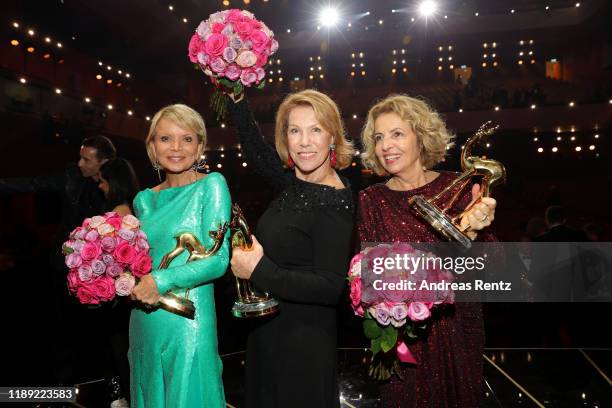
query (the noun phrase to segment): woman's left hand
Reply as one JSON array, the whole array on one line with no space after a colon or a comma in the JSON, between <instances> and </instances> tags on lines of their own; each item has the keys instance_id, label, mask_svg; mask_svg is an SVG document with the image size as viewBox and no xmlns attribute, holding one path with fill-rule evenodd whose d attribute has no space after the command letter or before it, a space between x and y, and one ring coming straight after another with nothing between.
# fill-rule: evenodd
<instances>
[{"instance_id":1,"label":"woman's left hand","mask_svg":"<svg viewBox=\"0 0 612 408\"><path fill-rule=\"evenodd\" d=\"M264 254L263 248L254 235L252 235L252 239L253 243L250 249L246 250L239 248L233 248L232 253L232 257L230 263L233 274L237 277L243 279L250 279L252 273Z\"/></svg>"},{"instance_id":2,"label":"woman's left hand","mask_svg":"<svg viewBox=\"0 0 612 408\"><path fill-rule=\"evenodd\" d=\"M134 300L136 300L148 305L153 305L157 304L161 296L158 291L156 283L153 277L149 274L142 276L139 282L134 288L130 297Z\"/></svg>"},{"instance_id":3,"label":"woman's left hand","mask_svg":"<svg viewBox=\"0 0 612 408\"><path fill-rule=\"evenodd\" d=\"M471 239L475 239L477 232L489 226L494 220L496 204L496 200L490 197L479 197L480 191L480 185L476 184L472 187L472 202L479 200L462 218L460 222L460 226L464 231L467 227L466 233Z\"/></svg>"}]
</instances>

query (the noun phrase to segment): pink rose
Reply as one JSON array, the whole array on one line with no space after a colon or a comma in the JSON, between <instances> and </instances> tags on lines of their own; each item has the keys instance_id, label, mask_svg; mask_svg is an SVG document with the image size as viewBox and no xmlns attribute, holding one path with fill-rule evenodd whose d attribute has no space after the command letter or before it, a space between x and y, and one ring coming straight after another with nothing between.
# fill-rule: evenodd
<instances>
[{"instance_id":1,"label":"pink rose","mask_svg":"<svg viewBox=\"0 0 612 408\"><path fill-rule=\"evenodd\" d=\"M112 226L115 231L117 231L121 228L122 224L122 220L121 217L117 217L112 217L107 219L106 223Z\"/></svg>"},{"instance_id":2,"label":"pink rose","mask_svg":"<svg viewBox=\"0 0 612 408\"><path fill-rule=\"evenodd\" d=\"M91 242L95 241L98 239L99 235L98 231L96 229L92 229L85 234L85 240Z\"/></svg>"},{"instance_id":3,"label":"pink rose","mask_svg":"<svg viewBox=\"0 0 612 408\"><path fill-rule=\"evenodd\" d=\"M233 10L230 10L226 17L226 20L232 23L235 23L244 19L244 16L240 10L236 9L231 9Z\"/></svg>"},{"instance_id":4,"label":"pink rose","mask_svg":"<svg viewBox=\"0 0 612 408\"><path fill-rule=\"evenodd\" d=\"M126 241L130 241L130 242L134 239L136 235L135 231L129 229L123 228L121 228L118 232L118 236Z\"/></svg>"},{"instance_id":5,"label":"pink rose","mask_svg":"<svg viewBox=\"0 0 612 408\"><path fill-rule=\"evenodd\" d=\"M131 244L126 241L123 241L117 245L113 253L116 261L122 264L127 265L132 263L138 254L135 248Z\"/></svg>"},{"instance_id":6,"label":"pink rose","mask_svg":"<svg viewBox=\"0 0 612 408\"><path fill-rule=\"evenodd\" d=\"M240 81L241 81L243 85L248 86L256 82L257 78L257 75L254 70L250 69L245 69L247 70L243 70L240 77Z\"/></svg>"},{"instance_id":7,"label":"pink rose","mask_svg":"<svg viewBox=\"0 0 612 408\"><path fill-rule=\"evenodd\" d=\"M83 231L84 227L77 227L69 234L69 238L72 239L77 239L76 236L80 231Z\"/></svg>"},{"instance_id":8,"label":"pink rose","mask_svg":"<svg viewBox=\"0 0 612 408\"><path fill-rule=\"evenodd\" d=\"M85 236L85 235L87 232L87 230L83 228L78 227L74 232L74 236L70 237L76 240L84 240Z\"/></svg>"},{"instance_id":9,"label":"pink rose","mask_svg":"<svg viewBox=\"0 0 612 408\"><path fill-rule=\"evenodd\" d=\"M77 297L82 304L99 304L99 300L93 287L89 285L83 285L78 287L76 294Z\"/></svg>"},{"instance_id":10,"label":"pink rose","mask_svg":"<svg viewBox=\"0 0 612 408\"><path fill-rule=\"evenodd\" d=\"M111 234L115 231L115 228L111 225L107 223L105 223L97 227L97 230L99 234L103 236L107 236Z\"/></svg>"},{"instance_id":11,"label":"pink rose","mask_svg":"<svg viewBox=\"0 0 612 408\"><path fill-rule=\"evenodd\" d=\"M226 47L223 52L223 58L228 62L233 62L237 56L237 52L232 48L230 47Z\"/></svg>"},{"instance_id":12,"label":"pink rose","mask_svg":"<svg viewBox=\"0 0 612 408\"><path fill-rule=\"evenodd\" d=\"M78 269L78 273L79 279L83 282L87 282L91 280L93 276L93 272L90 266L88 265L81 265Z\"/></svg>"},{"instance_id":13,"label":"pink rose","mask_svg":"<svg viewBox=\"0 0 612 408\"><path fill-rule=\"evenodd\" d=\"M192 63L196 63L198 62L197 58L197 54L203 50L204 48L204 43L200 37L199 38L198 34L194 34L191 38L190 43L189 41L188 52L189 58Z\"/></svg>"},{"instance_id":14,"label":"pink rose","mask_svg":"<svg viewBox=\"0 0 612 408\"><path fill-rule=\"evenodd\" d=\"M419 302L411 302L408 307L407 316L413 321L421 321L427 319L431 314L429 309L425 303Z\"/></svg>"},{"instance_id":15,"label":"pink rose","mask_svg":"<svg viewBox=\"0 0 612 408\"><path fill-rule=\"evenodd\" d=\"M257 55L256 66L259 68L261 68L266 65L267 61L268 61L268 57L266 54L262 53L261 53Z\"/></svg>"},{"instance_id":16,"label":"pink rose","mask_svg":"<svg viewBox=\"0 0 612 408\"><path fill-rule=\"evenodd\" d=\"M107 220L102 216L95 216L90 219L89 227L93 229L94 229L103 224Z\"/></svg>"},{"instance_id":17,"label":"pink rose","mask_svg":"<svg viewBox=\"0 0 612 408\"><path fill-rule=\"evenodd\" d=\"M76 268L77 268L82 265L82 260L81 256L77 253L74 252L66 256L65 261L66 266L71 269Z\"/></svg>"},{"instance_id":18,"label":"pink rose","mask_svg":"<svg viewBox=\"0 0 612 408\"><path fill-rule=\"evenodd\" d=\"M101 301L108 301L112 300L115 296L115 290L114 279L107 276L102 276L92 282L93 289Z\"/></svg>"},{"instance_id":19,"label":"pink rose","mask_svg":"<svg viewBox=\"0 0 612 408\"><path fill-rule=\"evenodd\" d=\"M135 278L129 273L122 273L115 281L115 291L118 296L126 296L130 295L135 285Z\"/></svg>"},{"instance_id":20,"label":"pink rose","mask_svg":"<svg viewBox=\"0 0 612 408\"><path fill-rule=\"evenodd\" d=\"M103 261L99 260L96 259L91 262L91 267L93 274L93 275L98 276L103 275L106 269L106 265Z\"/></svg>"},{"instance_id":21,"label":"pink rose","mask_svg":"<svg viewBox=\"0 0 612 408\"><path fill-rule=\"evenodd\" d=\"M362 305L361 304L355 309L354 307L354 312L356 316L364 317L364 309Z\"/></svg>"},{"instance_id":22,"label":"pink rose","mask_svg":"<svg viewBox=\"0 0 612 408\"><path fill-rule=\"evenodd\" d=\"M197 62L202 65L206 65L208 63L209 59L208 55L202 52L198 52L197 55Z\"/></svg>"},{"instance_id":23,"label":"pink rose","mask_svg":"<svg viewBox=\"0 0 612 408\"><path fill-rule=\"evenodd\" d=\"M229 80L233 81L237 80L240 76L241 72L241 70L238 66L234 64L231 64L227 66L225 73L225 75Z\"/></svg>"},{"instance_id":24,"label":"pink rose","mask_svg":"<svg viewBox=\"0 0 612 408\"><path fill-rule=\"evenodd\" d=\"M104 216L108 218L115 217L120 217L117 212L113 211L107 211L109 212L105 212Z\"/></svg>"},{"instance_id":25,"label":"pink rose","mask_svg":"<svg viewBox=\"0 0 612 408\"><path fill-rule=\"evenodd\" d=\"M137 257L134 260L131 265L131 270L133 274L136 278L140 278L151 271L152 267L152 260L148 253L143 251L139 253Z\"/></svg>"},{"instance_id":26,"label":"pink rose","mask_svg":"<svg viewBox=\"0 0 612 408\"><path fill-rule=\"evenodd\" d=\"M242 68L250 67L254 65L255 64L257 60L257 56L251 51L246 50L248 51L243 51L239 53L236 59L236 64Z\"/></svg>"},{"instance_id":27,"label":"pink rose","mask_svg":"<svg viewBox=\"0 0 612 408\"><path fill-rule=\"evenodd\" d=\"M86 228L89 227L89 226L91 219L92 218L85 218L84 221L83 219L82 228Z\"/></svg>"},{"instance_id":28,"label":"pink rose","mask_svg":"<svg viewBox=\"0 0 612 408\"><path fill-rule=\"evenodd\" d=\"M103 251L108 253L113 251L117 243L115 237L109 236L107 236L101 239L101 247Z\"/></svg>"},{"instance_id":29,"label":"pink rose","mask_svg":"<svg viewBox=\"0 0 612 408\"><path fill-rule=\"evenodd\" d=\"M83 247L81 254L82 259L86 261L91 261L91 260L96 258L102 253L100 245L98 242L87 242Z\"/></svg>"},{"instance_id":30,"label":"pink rose","mask_svg":"<svg viewBox=\"0 0 612 408\"><path fill-rule=\"evenodd\" d=\"M210 65L213 71L217 73L221 73L225 72L226 64L221 57L216 57L211 60Z\"/></svg>"},{"instance_id":31,"label":"pink rose","mask_svg":"<svg viewBox=\"0 0 612 408\"><path fill-rule=\"evenodd\" d=\"M107 266L106 271L106 275L112 278L114 278L120 275L123 271L124 270L119 264L115 263L112 263Z\"/></svg>"},{"instance_id":32,"label":"pink rose","mask_svg":"<svg viewBox=\"0 0 612 408\"><path fill-rule=\"evenodd\" d=\"M222 32L225 27L226 26L222 23L216 22L214 24L213 22L211 29L213 34L219 34Z\"/></svg>"},{"instance_id":33,"label":"pink rose","mask_svg":"<svg viewBox=\"0 0 612 408\"><path fill-rule=\"evenodd\" d=\"M76 252L80 254L85 244L85 242L81 240L77 241L75 241L72 247L75 251Z\"/></svg>"},{"instance_id":34,"label":"pink rose","mask_svg":"<svg viewBox=\"0 0 612 408\"><path fill-rule=\"evenodd\" d=\"M389 309L385 303L380 303L375 306L374 307L374 312L373 316L376 320L378 322L382 325L387 326L390 322L391 318L390 317L390 313Z\"/></svg>"},{"instance_id":35,"label":"pink rose","mask_svg":"<svg viewBox=\"0 0 612 408\"><path fill-rule=\"evenodd\" d=\"M78 270L74 269L71 269L67 276L68 283L68 287L71 293L75 293L77 289L81 284L81 283L79 279Z\"/></svg>"},{"instance_id":36,"label":"pink rose","mask_svg":"<svg viewBox=\"0 0 612 408\"><path fill-rule=\"evenodd\" d=\"M270 40L268 36L264 32L260 30L253 30L249 37L250 41L251 39L253 50L261 54L263 50L266 49Z\"/></svg>"},{"instance_id":37,"label":"pink rose","mask_svg":"<svg viewBox=\"0 0 612 408\"><path fill-rule=\"evenodd\" d=\"M210 27L208 23L204 21L198 25L198 26L196 30L197 36L199 36L201 40L206 41L211 34Z\"/></svg>"},{"instance_id":38,"label":"pink rose","mask_svg":"<svg viewBox=\"0 0 612 408\"><path fill-rule=\"evenodd\" d=\"M205 52L210 56L221 56L228 42L227 37L221 34L212 34L205 43L204 46Z\"/></svg>"},{"instance_id":39,"label":"pink rose","mask_svg":"<svg viewBox=\"0 0 612 408\"><path fill-rule=\"evenodd\" d=\"M126 215L122 218L122 224L121 228L133 229L137 229L140 225L140 223L139 219L134 216L130 214Z\"/></svg>"},{"instance_id":40,"label":"pink rose","mask_svg":"<svg viewBox=\"0 0 612 408\"><path fill-rule=\"evenodd\" d=\"M351 279L350 286L350 297L353 308L358 307L361 302L361 297L362 287L361 278L357 277L355 277Z\"/></svg>"},{"instance_id":41,"label":"pink rose","mask_svg":"<svg viewBox=\"0 0 612 408\"><path fill-rule=\"evenodd\" d=\"M244 39L249 38L253 31L253 25L249 20L245 19L241 19L240 21L234 22L233 23L234 30L240 37L240 38L244 40Z\"/></svg>"}]
</instances>

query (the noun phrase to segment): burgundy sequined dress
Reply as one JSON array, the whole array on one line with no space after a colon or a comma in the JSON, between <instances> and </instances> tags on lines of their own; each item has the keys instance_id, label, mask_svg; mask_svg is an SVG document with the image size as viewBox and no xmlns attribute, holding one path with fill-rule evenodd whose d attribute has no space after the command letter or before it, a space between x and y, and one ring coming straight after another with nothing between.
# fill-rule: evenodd
<instances>
[{"instance_id":1,"label":"burgundy sequined dress","mask_svg":"<svg viewBox=\"0 0 612 408\"><path fill-rule=\"evenodd\" d=\"M449 407L472 408L479 406L482 380L482 355L484 344L484 329L481 305L473 303L456 303L447 307L431 324L427 334L409 347L416 360L416 365L402 364L404 381L395 376L381 387L383 407L404 408L428 408ZM415 215L408 205L408 199L417 193L430 198L446 187L459 174L442 171L437 178L422 187L407 191L390 190L385 184L376 184L360 192L358 229L361 242L436 242L441 240L438 234L427 224ZM457 212L469 203L471 194L468 190L456 204ZM478 240L496 240L492 234L481 231Z\"/></svg>"}]
</instances>

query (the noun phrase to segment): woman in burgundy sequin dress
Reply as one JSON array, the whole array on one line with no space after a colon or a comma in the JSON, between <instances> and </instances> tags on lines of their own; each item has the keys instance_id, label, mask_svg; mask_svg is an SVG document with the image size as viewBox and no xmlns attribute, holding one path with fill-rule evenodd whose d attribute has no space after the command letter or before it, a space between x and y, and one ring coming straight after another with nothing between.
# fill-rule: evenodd
<instances>
[{"instance_id":1,"label":"woman in burgundy sequin dress","mask_svg":"<svg viewBox=\"0 0 612 408\"><path fill-rule=\"evenodd\" d=\"M404 242L435 242L443 239L409 208L408 199L417 193L429 198L445 188L458 174L449 172L437 172L429 170L444 159L447 146L452 145L453 136L449 133L439 115L422 101L403 95L393 95L380 102L370 109L362 137L365 152L362 156L364 165L382 176L391 176L387 182L373 185L360 193L358 226L361 243ZM474 408L479 406L482 378L482 354L484 343L484 329L480 304L468 303L455 303L435 317L425 335L409 346L417 364L403 364L403 381L395 376L381 387L383 407L405 408L446 407ZM491 233L481 230L489 225L494 217L495 199L483 198L463 218L461 224L470 226L467 232L472 240L495 240ZM459 212L468 205L471 199L470 191L462 195L453 210ZM472 197L479 193L479 185L472 187Z\"/></svg>"}]
</instances>

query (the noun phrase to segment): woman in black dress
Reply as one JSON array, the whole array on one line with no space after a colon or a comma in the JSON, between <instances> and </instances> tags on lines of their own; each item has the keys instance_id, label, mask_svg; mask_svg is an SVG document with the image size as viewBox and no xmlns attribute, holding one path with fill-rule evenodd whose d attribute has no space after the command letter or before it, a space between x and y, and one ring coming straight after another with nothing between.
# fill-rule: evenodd
<instances>
[{"instance_id":1,"label":"woman in black dress","mask_svg":"<svg viewBox=\"0 0 612 408\"><path fill-rule=\"evenodd\" d=\"M335 169L345 168L351 163L354 152L352 145L346 138L337 105L327 96L311 89L288 96L280 106L276 118L275 140L276 153L265 143L245 100L231 106L233 118L239 132L241 144L247 158L271 187L281 192L258 221L253 251L235 249L230 263L235 276L252 281L255 287L272 295L280 301L280 312L274 316L256 321L248 337L246 379L246 407L283 407L335 407L339 405L336 369L336 307L342 296L346 283L345 276L350 254L353 211L352 194L347 180L339 176ZM283 162L293 171L284 171Z\"/></svg>"}]
</instances>

